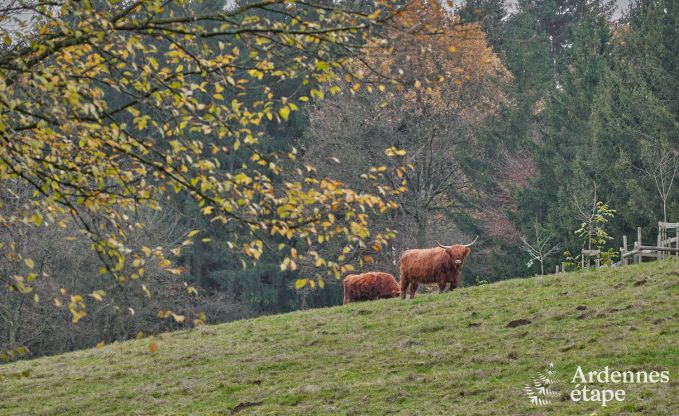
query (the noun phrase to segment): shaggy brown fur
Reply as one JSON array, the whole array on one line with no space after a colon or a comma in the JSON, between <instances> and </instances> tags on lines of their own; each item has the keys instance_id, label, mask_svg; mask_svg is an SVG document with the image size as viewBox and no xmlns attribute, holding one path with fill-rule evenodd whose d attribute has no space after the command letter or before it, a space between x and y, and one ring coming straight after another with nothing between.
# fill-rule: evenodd
<instances>
[{"instance_id":1,"label":"shaggy brown fur","mask_svg":"<svg viewBox=\"0 0 679 416\"><path fill-rule=\"evenodd\" d=\"M400 293L399 287L397 281L391 274L379 272L370 272L358 275L349 275L343 280L344 296L343 304L345 304L356 301L374 300L382 298L389 298L398 297Z\"/></svg>"},{"instance_id":2,"label":"shaggy brown fur","mask_svg":"<svg viewBox=\"0 0 679 416\"><path fill-rule=\"evenodd\" d=\"M405 251L402 255L400 261L400 280L401 298L405 299L407 290L410 285L410 298L414 297L419 283L425 284L438 283L440 294L444 291L447 283L451 283L449 290L460 287L460 279L463 263L466 256L471 252L470 248L463 245L454 245L445 249L440 247L425 249L414 249Z\"/></svg>"}]
</instances>

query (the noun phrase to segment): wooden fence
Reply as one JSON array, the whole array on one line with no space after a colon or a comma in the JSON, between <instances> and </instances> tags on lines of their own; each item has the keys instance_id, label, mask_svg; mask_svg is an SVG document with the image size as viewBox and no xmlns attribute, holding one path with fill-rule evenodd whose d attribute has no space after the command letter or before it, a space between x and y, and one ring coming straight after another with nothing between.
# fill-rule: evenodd
<instances>
[{"instance_id":1,"label":"wooden fence","mask_svg":"<svg viewBox=\"0 0 679 416\"><path fill-rule=\"evenodd\" d=\"M623 244L620 248L621 257L619 262L615 265L627 265L631 263L640 263L646 258L663 259L673 255L679 257L679 223L658 222L658 234L654 245L644 245L642 241L642 234L641 227L637 227L637 237L631 250L628 249L628 240L626 235L623 236ZM594 267L598 268L601 264L601 250L587 250L583 249L581 252L581 267L583 270L591 267L592 259L594 260ZM556 265L556 273L565 272L566 264L564 261L560 266ZM668 236L671 234L675 235L672 237Z\"/></svg>"},{"instance_id":2,"label":"wooden fence","mask_svg":"<svg viewBox=\"0 0 679 416\"><path fill-rule=\"evenodd\" d=\"M630 263L630 257L633 263L641 263L644 257L650 258L661 259L666 258L672 255L679 256L679 223L658 222L658 229L659 231L656 240L656 245L644 245L642 241L642 236L641 227L637 227L637 238L631 250L628 250L627 236L623 236L623 245L620 249L621 255L621 264L626 265ZM674 231L674 237L669 237L668 231Z\"/></svg>"}]
</instances>

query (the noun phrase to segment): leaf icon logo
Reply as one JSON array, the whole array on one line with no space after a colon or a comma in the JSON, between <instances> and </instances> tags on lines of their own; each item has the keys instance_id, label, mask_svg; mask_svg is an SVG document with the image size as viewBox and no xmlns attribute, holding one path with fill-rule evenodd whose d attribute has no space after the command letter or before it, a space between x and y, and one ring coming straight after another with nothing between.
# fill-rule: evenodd
<instances>
[{"instance_id":1,"label":"leaf icon logo","mask_svg":"<svg viewBox=\"0 0 679 416\"><path fill-rule=\"evenodd\" d=\"M523 389L532 404L536 406L545 406L551 404L552 399L558 396L559 394L557 390L560 383L556 377L556 371L553 362L550 362L546 369L538 373L530 382L525 384Z\"/></svg>"}]
</instances>

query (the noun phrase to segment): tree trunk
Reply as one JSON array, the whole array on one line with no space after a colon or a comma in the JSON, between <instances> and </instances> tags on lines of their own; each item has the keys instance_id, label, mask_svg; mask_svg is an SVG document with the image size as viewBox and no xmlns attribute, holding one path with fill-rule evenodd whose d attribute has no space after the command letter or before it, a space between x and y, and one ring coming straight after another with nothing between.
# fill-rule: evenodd
<instances>
[{"instance_id":1,"label":"tree trunk","mask_svg":"<svg viewBox=\"0 0 679 416\"><path fill-rule=\"evenodd\" d=\"M14 322L10 322L9 325L8 337L8 341L9 349L15 348L16 344L16 334L17 330L16 326Z\"/></svg>"},{"instance_id":2,"label":"tree trunk","mask_svg":"<svg viewBox=\"0 0 679 416\"><path fill-rule=\"evenodd\" d=\"M417 248L423 248L427 247L427 221L426 216L420 216L416 221L417 227L416 234L416 238Z\"/></svg>"}]
</instances>

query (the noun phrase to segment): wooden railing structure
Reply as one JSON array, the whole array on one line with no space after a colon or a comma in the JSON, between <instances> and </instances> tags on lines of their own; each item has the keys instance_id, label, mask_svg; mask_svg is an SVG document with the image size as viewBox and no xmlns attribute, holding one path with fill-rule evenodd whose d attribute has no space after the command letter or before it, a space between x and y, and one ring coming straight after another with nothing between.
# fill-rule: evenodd
<instances>
[{"instance_id":1,"label":"wooden railing structure","mask_svg":"<svg viewBox=\"0 0 679 416\"><path fill-rule=\"evenodd\" d=\"M601 250L587 250L583 249L581 252L581 267L584 271L584 269L589 269L591 265L591 258L594 258L595 265L596 269L600 267L601 255Z\"/></svg>"},{"instance_id":2,"label":"wooden railing structure","mask_svg":"<svg viewBox=\"0 0 679 416\"><path fill-rule=\"evenodd\" d=\"M641 263L644 258L653 258L658 260L667 258L673 255L679 257L679 223L658 222L658 233L655 246L643 244L641 227L637 227L637 238L631 250L628 249L628 240L626 235L623 236L623 244L620 248L620 261L614 265L627 265L631 263ZM601 250L589 250L583 249L581 252L581 267L583 270L591 267L592 258L594 261L594 267L598 268L601 264ZM561 266L556 265L556 273L564 272L566 269L566 262L562 262ZM675 235L671 238L669 234Z\"/></svg>"},{"instance_id":3,"label":"wooden railing structure","mask_svg":"<svg viewBox=\"0 0 679 416\"><path fill-rule=\"evenodd\" d=\"M658 222L658 233L655 246L642 244L642 238L641 227L637 227L637 239L634 243L632 250L628 250L628 246L627 235L623 236L623 245L620 249L621 255L621 265L628 265L631 257L633 263L641 263L644 257L659 259L666 258L673 254L679 257L679 223ZM674 237L668 237L668 231L674 231Z\"/></svg>"}]
</instances>

